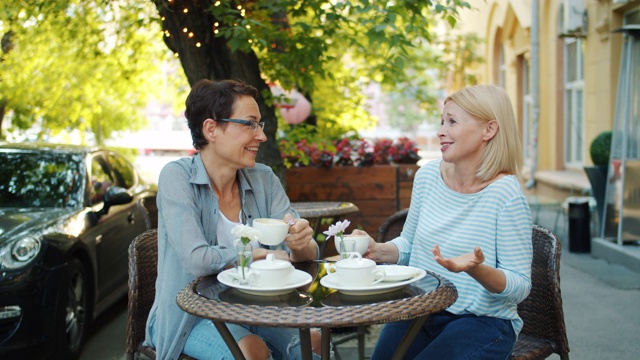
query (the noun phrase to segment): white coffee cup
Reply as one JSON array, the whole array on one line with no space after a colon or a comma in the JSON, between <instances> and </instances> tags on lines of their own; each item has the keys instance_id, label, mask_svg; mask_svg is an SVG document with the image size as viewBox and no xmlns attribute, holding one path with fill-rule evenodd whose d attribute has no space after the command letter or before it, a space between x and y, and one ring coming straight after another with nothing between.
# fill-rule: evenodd
<instances>
[{"instance_id":1,"label":"white coffee cup","mask_svg":"<svg viewBox=\"0 0 640 360\"><path fill-rule=\"evenodd\" d=\"M274 254L268 254L266 259L253 262L250 266L250 283L257 287L266 288L276 288L281 287L290 283L294 268L289 261L276 259L275 258Z\"/></svg>"},{"instance_id":2,"label":"white coffee cup","mask_svg":"<svg viewBox=\"0 0 640 360\"><path fill-rule=\"evenodd\" d=\"M359 235L351 234L349 235L344 235L344 240L345 242L349 241L353 241L355 245L354 246L354 251L358 252L359 254L364 255L368 248L369 242L369 235ZM340 247L341 241L340 237L334 236L334 242L336 250L340 253L341 245Z\"/></svg>"},{"instance_id":3,"label":"white coffee cup","mask_svg":"<svg viewBox=\"0 0 640 360\"><path fill-rule=\"evenodd\" d=\"M273 246L282 243L288 234L289 229L289 225L283 220L279 219L261 218L253 220L252 227L258 230L261 234L259 240L261 244Z\"/></svg>"},{"instance_id":4,"label":"white coffee cup","mask_svg":"<svg viewBox=\"0 0 640 360\"><path fill-rule=\"evenodd\" d=\"M382 269L378 269L376 264L373 260L365 259L357 252L352 252L347 259L338 260L335 264L330 264L326 266L328 275L340 286L351 287L355 288L372 286L384 280L386 272Z\"/></svg>"}]
</instances>

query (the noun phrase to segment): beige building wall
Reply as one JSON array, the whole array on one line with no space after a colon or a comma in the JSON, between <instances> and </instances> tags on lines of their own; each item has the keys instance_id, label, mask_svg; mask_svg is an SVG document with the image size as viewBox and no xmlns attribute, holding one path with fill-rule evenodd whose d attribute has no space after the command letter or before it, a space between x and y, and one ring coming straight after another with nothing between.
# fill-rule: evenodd
<instances>
[{"instance_id":1,"label":"beige building wall","mask_svg":"<svg viewBox=\"0 0 640 360\"><path fill-rule=\"evenodd\" d=\"M571 171L583 176L582 166L566 167L563 159L565 131L564 114L564 39L559 37L560 11L561 5L569 0L469 0L472 9L460 10L460 18L455 30L462 33L475 32L485 40L478 50L487 61L478 68L476 75L480 83L500 84L499 52L501 45L504 50L504 68L505 80L503 85L512 98L516 112L521 122L523 117L522 88L522 59L532 62L531 43L532 4L537 4L538 14L538 107L538 172L552 172ZM640 7L640 0L584 0L587 21L586 36L582 39L584 63L583 142L582 149L583 165L591 165L589 150L590 143L600 132L612 129L614 116L620 58L622 47L622 35L613 31L621 26L624 12Z\"/></svg>"}]
</instances>

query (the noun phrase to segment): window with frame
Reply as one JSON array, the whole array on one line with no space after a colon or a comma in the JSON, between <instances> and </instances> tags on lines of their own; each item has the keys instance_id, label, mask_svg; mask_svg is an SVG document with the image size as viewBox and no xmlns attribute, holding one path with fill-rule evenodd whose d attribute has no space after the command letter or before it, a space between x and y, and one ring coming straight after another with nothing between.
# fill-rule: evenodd
<instances>
[{"instance_id":1,"label":"window with frame","mask_svg":"<svg viewBox=\"0 0 640 360\"><path fill-rule=\"evenodd\" d=\"M135 172L133 167L126 159L119 155L112 153L111 152L108 156L109 161L112 168L113 174L118 185L126 189L131 189L136 183L136 177Z\"/></svg>"},{"instance_id":2,"label":"window with frame","mask_svg":"<svg viewBox=\"0 0 640 360\"><path fill-rule=\"evenodd\" d=\"M564 149L564 161L566 167L575 167L582 166L583 162L584 122L584 86L583 63L583 43L581 38L565 38L564 43Z\"/></svg>"},{"instance_id":3,"label":"window with frame","mask_svg":"<svg viewBox=\"0 0 640 360\"><path fill-rule=\"evenodd\" d=\"M97 155L93 157L91 164L90 195L90 201L92 205L103 201L105 192L112 186L116 184L111 173L108 165L102 155Z\"/></svg>"},{"instance_id":4,"label":"window with frame","mask_svg":"<svg viewBox=\"0 0 640 360\"><path fill-rule=\"evenodd\" d=\"M584 48L582 38L569 36L564 38L564 102L563 106L564 118L564 167L582 167L584 159L584 65L583 60ZM573 28L582 22L583 9L580 3L573 0L563 2L560 7L561 21L561 28Z\"/></svg>"},{"instance_id":5,"label":"window with frame","mask_svg":"<svg viewBox=\"0 0 640 360\"><path fill-rule=\"evenodd\" d=\"M533 141L532 137L534 133L533 130L533 99L530 82L530 73L529 62L524 56L520 56L521 66L521 78L522 80L521 84L522 104L522 127L524 164L527 166L532 163L533 151Z\"/></svg>"}]
</instances>

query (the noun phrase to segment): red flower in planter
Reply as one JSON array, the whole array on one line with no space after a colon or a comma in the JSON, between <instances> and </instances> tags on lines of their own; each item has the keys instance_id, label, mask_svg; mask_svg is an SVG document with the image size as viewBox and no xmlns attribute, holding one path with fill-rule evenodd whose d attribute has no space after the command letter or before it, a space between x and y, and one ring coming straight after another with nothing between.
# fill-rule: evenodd
<instances>
[{"instance_id":1,"label":"red flower in planter","mask_svg":"<svg viewBox=\"0 0 640 360\"><path fill-rule=\"evenodd\" d=\"M373 147L370 142L364 139L350 139L346 138L339 141L336 145L336 164L344 166L357 166L359 167L370 166L374 164L374 158Z\"/></svg>"},{"instance_id":2,"label":"red flower in planter","mask_svg":"<svg viewBox=\"0 0 640 360\"><path fill-rule=\"evenodd\" d=\"M297 142L291 142L283 139L279 142L283 160L286 167L297 167L312 166L329 168L333 166L352 166L363 167L376 165L383 165L391 163L404 164L415 164L420 159L416 143L404 136L395 140L381 138L374 141L358 138L352 138L346 137L331 144L324 141L302 139Z\"/></svg>"},{"instance_id":3,"label":"red flower in planter","mask_svg":"<svg viewBox=\"0 0 640 360\"><path fill-rule=\"evenodd\" d=\"M377 161L383 161L381 160L384 156L387 161L399 164L416 164L420 159L418 152L419 150L415 142L406 137L401 137L393 141L386 139L379 140L379 145L376 149Z\"/></svg>"}]
</instances>

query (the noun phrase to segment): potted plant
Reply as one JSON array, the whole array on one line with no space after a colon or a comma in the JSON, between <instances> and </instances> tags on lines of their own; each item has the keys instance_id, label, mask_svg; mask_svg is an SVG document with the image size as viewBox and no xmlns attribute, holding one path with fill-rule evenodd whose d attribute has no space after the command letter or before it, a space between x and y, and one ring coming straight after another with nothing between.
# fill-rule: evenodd
<instances>
[{"instance_id":1,"label":"potted plant","mask_svg":"<svg viewBox=\"0 0 640 360\"><path fill-rule=\"evenodd\" d=\"M611 131L603 131L593 140L590 146L590 156L594 166L585 166L584 169L590 181L592 194L596 201L599 220L599 224L602 224L603 218L606 187L607 177L608 179L608 169L610 160L610 156L612 133Z\"/></svg>"},{"instance_id":2,"label":"potted plant","mask_svg":"<svg viewBox=\"0 0 640 360\"><path fill-rule=\"evenodd\" d=\"M280 139L281 156L286 167L286 192L292 202L337 201L345 201L354 203L361 211L352 217L353 223L374 235L382 223L391 213L409 206L414 175L419 167L416 163L420 160L418 144L406 137L394 139L364 139L356 133L345 133L337 138L322 136L315 128L297 128Z\"/></svg>"}]
</instances>

